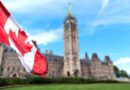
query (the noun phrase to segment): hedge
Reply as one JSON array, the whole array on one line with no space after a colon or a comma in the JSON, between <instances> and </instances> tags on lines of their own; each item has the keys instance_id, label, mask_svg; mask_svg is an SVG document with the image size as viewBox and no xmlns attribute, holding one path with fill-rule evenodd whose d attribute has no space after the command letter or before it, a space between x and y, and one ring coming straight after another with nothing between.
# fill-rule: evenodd
<instances>
[{"instance_id":1,"label":"hedge","mask_svg":"<svg viewBox=\"0 0 130 90\"><path fill-rule=\"evenodd\" d=\"M67 78L48 78L34 77L30 77L25 79L13 78L0 78L0 86L13 85L29 84L50 84L55 83L59 84L57 83L72 84L78 84L93 83L118 83L118 81L108 80L98 80L92 79L88 80L90 79L76 78L71 77Z\"/></svg>"}]
</instances>

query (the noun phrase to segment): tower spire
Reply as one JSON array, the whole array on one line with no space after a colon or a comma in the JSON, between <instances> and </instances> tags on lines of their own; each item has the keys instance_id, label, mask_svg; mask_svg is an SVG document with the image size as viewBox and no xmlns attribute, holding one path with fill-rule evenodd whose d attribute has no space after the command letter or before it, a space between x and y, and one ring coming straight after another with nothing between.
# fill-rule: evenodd
<instances>
[{"instance_id":1,"label":"tower spire","mask_svg":"<svg viewBox=\"0 0 130 90\"><path fill-rule=\"evenodd\" d=\"M68 6L67 16L72 16L72 7L70 2L69 1Z\"/></svg>"}]
</instances>

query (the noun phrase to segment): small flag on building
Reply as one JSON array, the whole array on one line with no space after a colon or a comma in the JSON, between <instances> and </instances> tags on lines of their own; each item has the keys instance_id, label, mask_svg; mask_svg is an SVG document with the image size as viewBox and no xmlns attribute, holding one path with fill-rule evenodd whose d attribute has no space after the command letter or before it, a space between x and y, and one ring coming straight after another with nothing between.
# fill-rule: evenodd
<instances>
[{"instance_id":1,"label":"small flag on building","mask_svg":"<svg viewBox=\"0 0 130 90\"><path fill-rule=\"evenodd\" d=\"M15 50L19 57L22 64L25 68L27 71L28 72L38 75L45 76L47 74L48 70L48 63L46 59L45 58L34 45L32 42L32 41L25 32L24 30L19 27L19 26L14 20L11 15L8 11L4 6L0 0L0 42L7 45L11 47Z\"/></svg>"}]
</instances>

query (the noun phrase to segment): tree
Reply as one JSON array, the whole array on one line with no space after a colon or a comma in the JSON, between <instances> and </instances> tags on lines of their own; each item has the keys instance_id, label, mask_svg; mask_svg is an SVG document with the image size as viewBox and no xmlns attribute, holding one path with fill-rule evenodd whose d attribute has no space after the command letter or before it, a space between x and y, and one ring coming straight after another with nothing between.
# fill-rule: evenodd
<instances>
[{"instance_id":1,"label":"tree","mask_svg":"<svg viewBox=\"0 0 130 90\"><path fill-rule=\"evenodd\" d=\"M121 76L124 77L129 77L128 73L124 70L121 70L120 73Z\"/></svg>"},{"instance_id":2,"label":"tree","mask_svg":"<svg viewBox=\"0 0 130 90\"><path fill-rule=\"evenodd\" d=\"M120 77L120 71L118 67L114 65L114 71L116 75L116 77Z\"/></svg>"},{"instance_id":3,"label":"tree","mask_svg":"<svg viewBox=\"0 0 130 90\"><path fill-rule=\"evenodd\" d=\"M125 70L121 70L116 66L114 66L114 70L116 75L116 77L125 77L129 78L130 77L126 71Z\"/></svg>"}]
</instances>

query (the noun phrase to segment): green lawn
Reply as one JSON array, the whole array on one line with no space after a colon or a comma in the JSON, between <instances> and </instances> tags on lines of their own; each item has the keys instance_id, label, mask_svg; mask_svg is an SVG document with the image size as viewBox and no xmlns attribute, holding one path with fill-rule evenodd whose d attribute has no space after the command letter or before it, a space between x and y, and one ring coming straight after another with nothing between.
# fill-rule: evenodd
<instances>
[{"instance_id":1,"label":"green lawn","mask_svg":"<svg viewBox=\"0 0 130 90\"><path fill-rule=\"evenodd\" d=\"M35 85L23 86L9 87L5 88L4 86L4 88L0 88L0 90L130 90L130 84L126 83L128 84L57 84L43 85Z\"/></svg>"}]
</instances>

